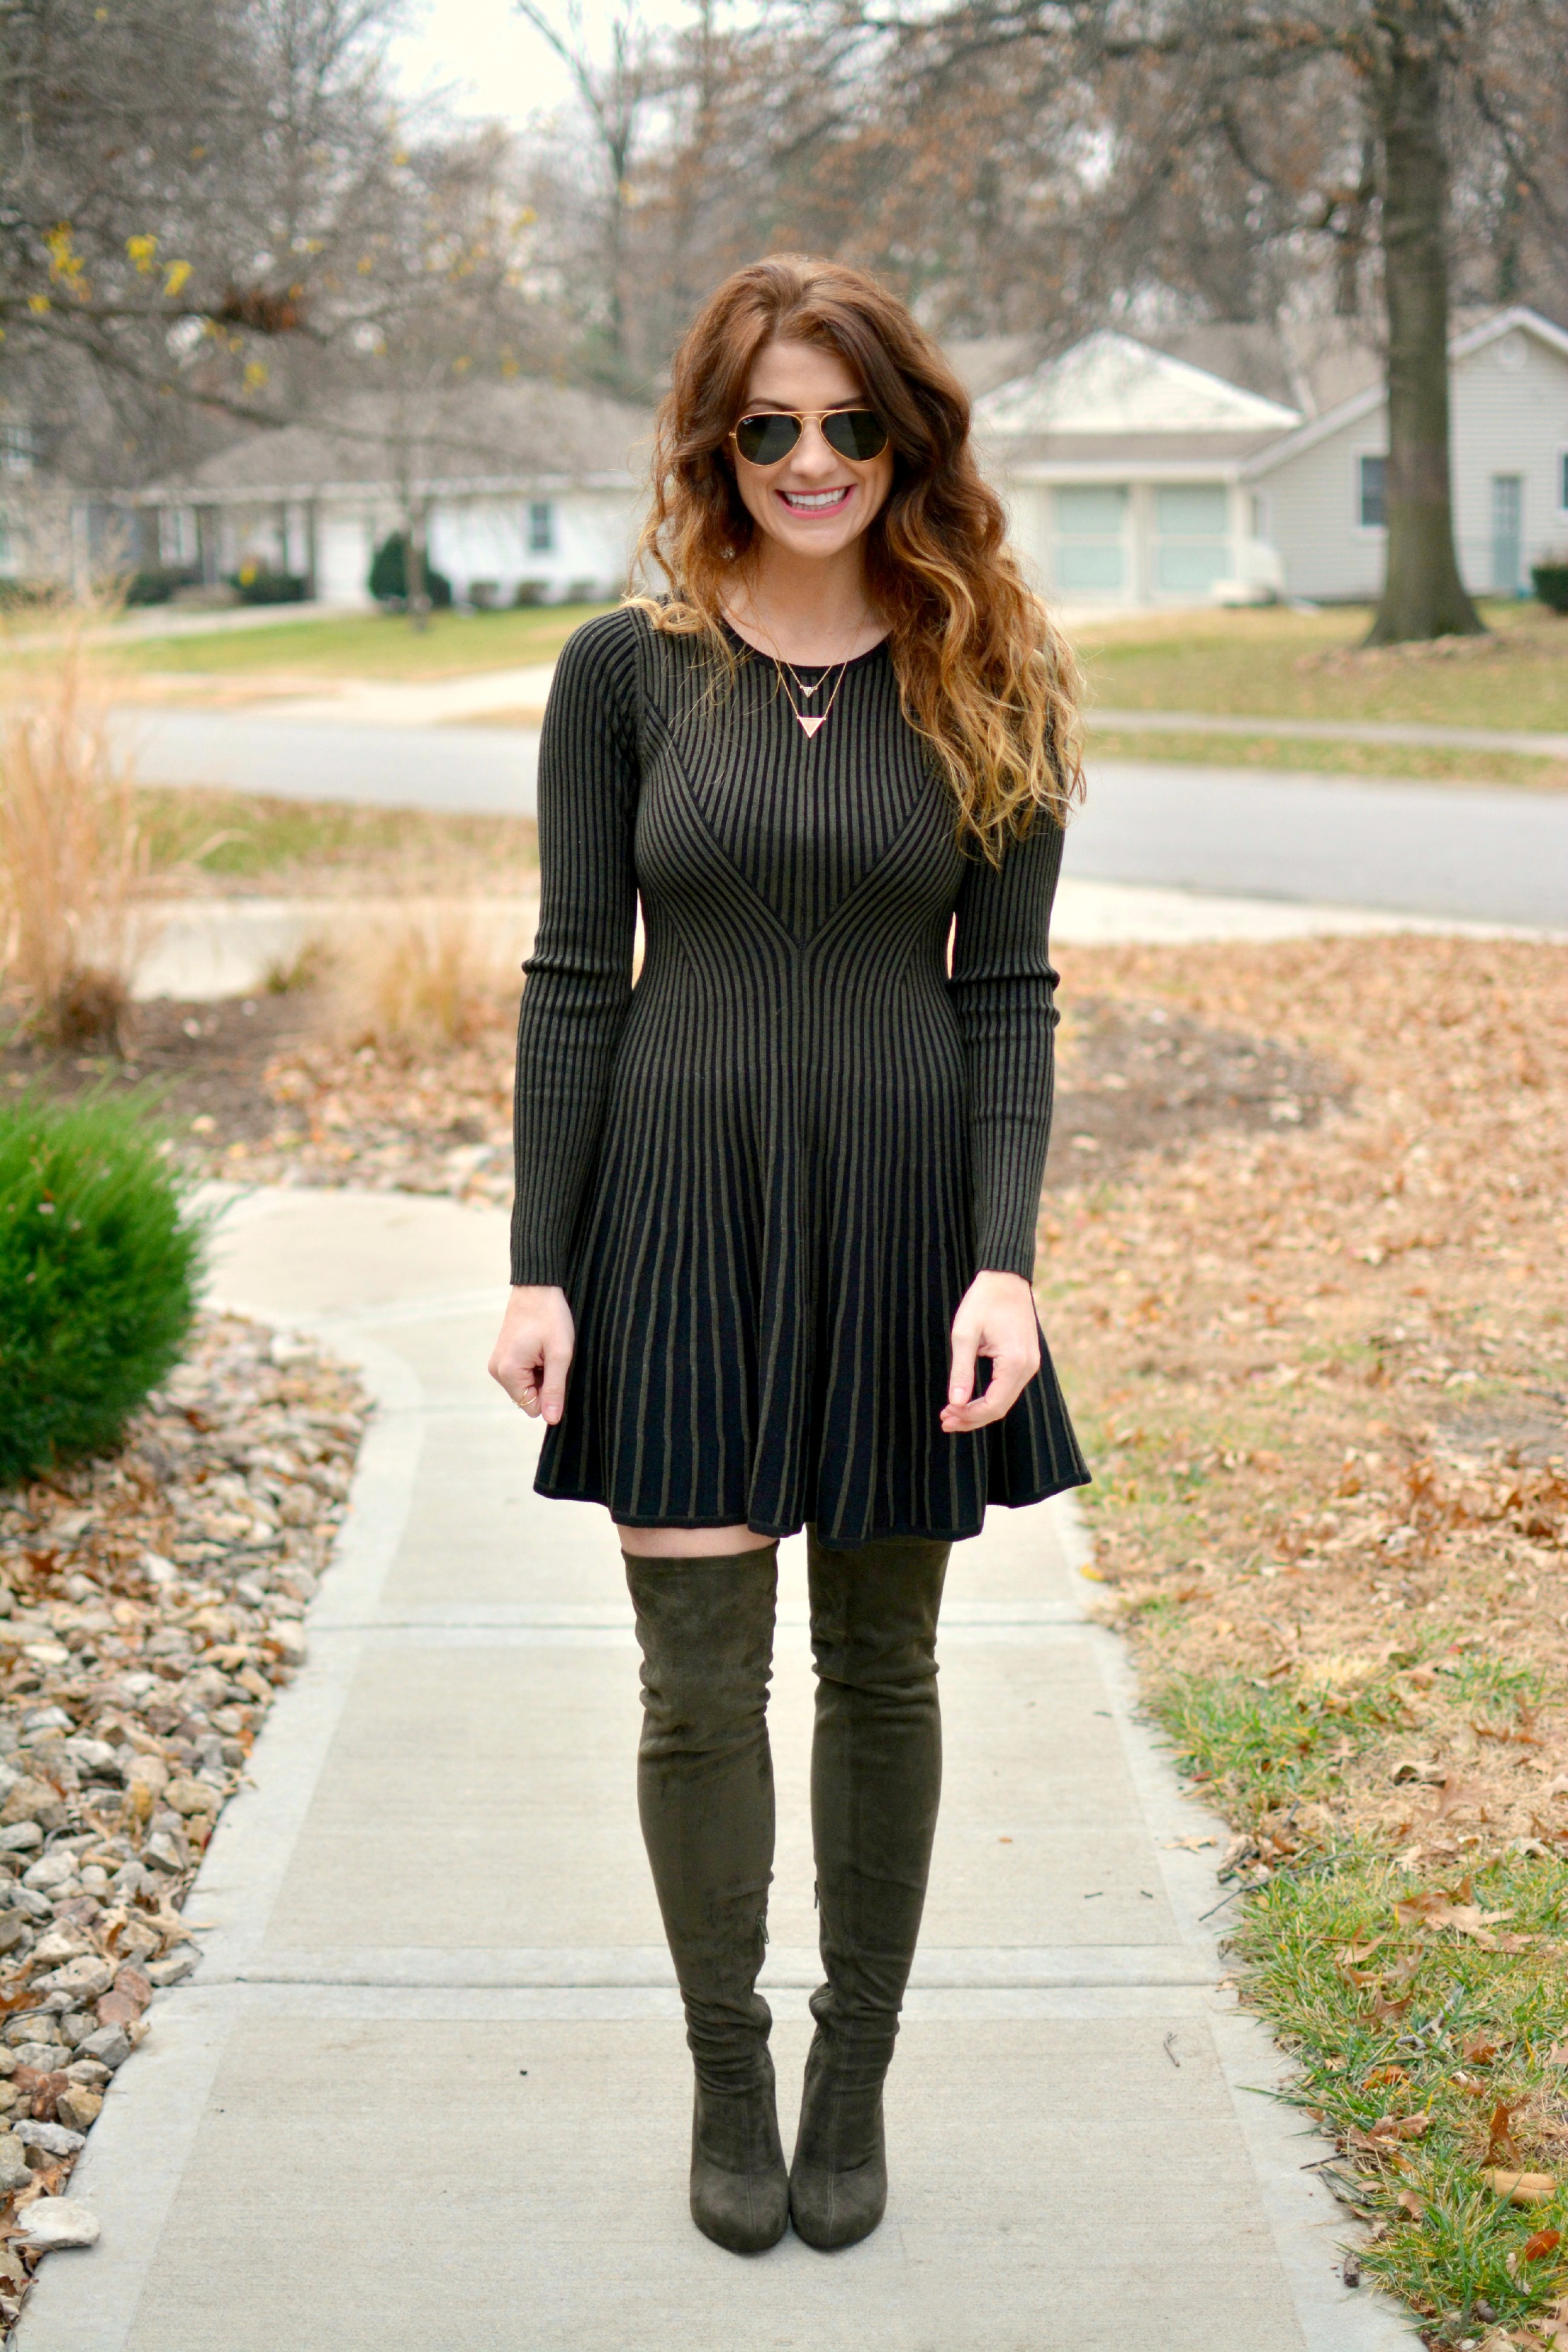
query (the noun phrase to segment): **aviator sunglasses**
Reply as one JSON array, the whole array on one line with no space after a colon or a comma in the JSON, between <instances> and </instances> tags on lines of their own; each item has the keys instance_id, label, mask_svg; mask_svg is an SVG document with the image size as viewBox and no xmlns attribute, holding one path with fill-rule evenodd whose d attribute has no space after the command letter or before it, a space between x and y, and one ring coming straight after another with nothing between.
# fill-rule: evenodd
<instances>
[{"instance_id":1,"label":"aviator sunglasses","mask_svg":"<svg viewBox=\"0 0 1568 2352\"><path fill-rule=\"evenodd\" d=\"M817 424L828 446L851 462L868 462L879 457L888 446L890 436L879 417L868 408L852 406L820 412L761 412L742 416L730 436L742 457L752 466L767 468L779 465L795 450L808 422Z\"/></svg>"}]
</instances>

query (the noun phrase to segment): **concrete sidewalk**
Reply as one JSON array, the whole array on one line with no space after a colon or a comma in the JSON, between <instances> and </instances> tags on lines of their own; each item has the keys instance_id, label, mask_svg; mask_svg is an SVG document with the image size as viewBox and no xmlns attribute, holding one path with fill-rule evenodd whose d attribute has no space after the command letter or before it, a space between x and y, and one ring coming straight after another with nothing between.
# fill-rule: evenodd
<instances>
[{"instance_id":1,"label":"concrete sidewalk","mask_svg":"<svg viewBox=\"0 0 1568 2352\"><path fill-rule=\"evenodd\" d=\"M538 913L537 898L477 898L467 900L224 898L216 896L160 905L155 933L138 967L133 993L139 999L216 1000L261 991L270 970L289 965L313 940L342 939L347 922L397 922L423 911L451 908L493 940L499 960L519 963L531 947ZM1173 945L1235 940L1264 941L1310 936L1382 936L1411 931L1488 937L1514 935L1516 926L1466 923L1372 908L1144 887L1067 876L1059 886L1050 931L1056 947L1133 941Z\"/></svg>"},{"instance_id":2,"label":"concrete sidewalk","mask_svg":"<svg viewBox=\"0 0 1568 2352\"><path fill-rule=\"evenodd\" d=\"M825 2259L793 2240L747 2263L700 2238L684 2210L690 2093L679 2009L637 1832L632 1770L639 1712L630 1613L614 1537L602 1513L531 1496L532 1433L484 1377L504 1266L502 1215L396 1195L281 1192L239 1198L225 1219L216 1288L223 1303L318 1336L362 1365L379 1399L339 1558L311 1613L310 1664L279 1703L190 1899L206 1954L195 1981L158 1999L149 2042L120 2074L71 2187L103 2222L96 2250L49 2257L18 2333L26 2352L1373 2352L1415 2342L1396 2314L1336 2275L1345 2219L1310 2167L1325 2147L1262 2088L1279 2076L1270 2045L1218 1985L1214 1856L1173 1843L1207 1828L1140 1725L1120 1643L1085 1621L1075 1517L1060 1507L1002 1514L955 1556L941 1645L949 1776L922 1948L888 2097L892 2188L887 2223L865 2246ZM811 1698L800 1543L786 1546L774 1711L781 1830L768 1971L787 2146L816 1974L805 1777Z\"/></svg>"}]
</instances>

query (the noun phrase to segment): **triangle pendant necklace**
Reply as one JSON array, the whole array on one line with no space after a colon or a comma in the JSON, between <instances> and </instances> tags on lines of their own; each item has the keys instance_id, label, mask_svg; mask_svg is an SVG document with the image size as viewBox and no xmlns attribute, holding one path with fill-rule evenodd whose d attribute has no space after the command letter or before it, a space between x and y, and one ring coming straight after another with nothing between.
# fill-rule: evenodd
<instances>
[{"instance_id":1,"label":"triangle pendant necklace","mask_svg":"<svg viewBox=\"0 0 1568 2352\"><path fill-rule=\"evenodd\" d=\"M848 666L847 661L839 666L839 674L826 705L820 711L808 712L800 709L785 679L786 671L795 688L803 697L816 693L826 683L827 670L809 688L804 685L792 666L774 656L774 662L781 689L807 740L811 740L826 722L844 683Z\"/></svg>"}]
</instances>

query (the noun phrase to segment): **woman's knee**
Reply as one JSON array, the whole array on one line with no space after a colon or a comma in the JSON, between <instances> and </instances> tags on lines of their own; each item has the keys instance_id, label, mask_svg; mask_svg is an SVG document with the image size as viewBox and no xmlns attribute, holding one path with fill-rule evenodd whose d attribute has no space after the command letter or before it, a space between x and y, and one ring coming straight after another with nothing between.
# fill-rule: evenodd
<instances>
[{"instance_id":1,"label":"woman's knee","mask_svg":"<svg viewBox=\"0 0 1568 2352\"><path fill-rule=\"evenodd\" d=\"M721 1749L744 1744L764 1721L771 1671L776 1594L776 1561L771 1549L751 1558L681 1563L627 1555L626 1566L641 1652L645 1738L668 1738L684 1747Z\"/></svg>"},{"instance_id":2,"label":"woman's knee","mask_svg":"<svg viewBox=\"0 0 1568 2352\"><path fill-rule=\"evenodd\" d=\"M808 1549L811 1588L812 1643L817 1676L871 1695L907 1696L935 1683L937 1622L950 1546L926 1538L878 1538L849 1550L823 1546L813 1534Z\"/></svg>"}]
</instances>

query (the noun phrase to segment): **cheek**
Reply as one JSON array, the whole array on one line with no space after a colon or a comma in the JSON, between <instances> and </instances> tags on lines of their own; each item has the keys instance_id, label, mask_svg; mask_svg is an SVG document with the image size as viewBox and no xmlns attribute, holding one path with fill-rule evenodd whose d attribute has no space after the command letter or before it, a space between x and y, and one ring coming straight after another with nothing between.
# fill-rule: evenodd
<instances>
[{"instance_id":1,"label":"cheek","mask_svg":"<svg viewBox=\"0 0 1568 2352\"><path fill-rule=\"evenodd\" d=\"M894 467L891 450L886 452L869 471L867 483L868 509L868 521L874 519L886 504L893 484Z\"/></svg>"},{"instance_id":2,"label":"cheek","mask_svg":"<svg viewBox=\"0 0 1568 2352\"><path fill-rule=\"evenodd\" d=\"M734 478L741 502L761 528L766 529L772 523L771 493L767 476L755 472L743 473L737 468Z\"/></svg>"}]
</instances>

